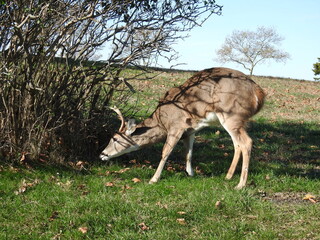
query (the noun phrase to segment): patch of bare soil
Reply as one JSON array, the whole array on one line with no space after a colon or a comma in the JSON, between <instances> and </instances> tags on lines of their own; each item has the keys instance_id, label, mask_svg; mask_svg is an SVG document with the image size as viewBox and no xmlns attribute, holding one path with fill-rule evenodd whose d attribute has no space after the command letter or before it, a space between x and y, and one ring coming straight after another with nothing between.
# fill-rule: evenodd
<instances>
[{"instance_id":1,"label":"patch of bare soil","mask_svg":"<svg viewBox=\"0 0 320 240\"><path fill-rule=\"evenodd\" d=\"M312 195L312 194L300 192L277 192L271 194L261 193L261 196L263 200L269 201L278 204L284 204L288 205L299 204L319 204L320 200L320 198Z\"/></svg>"}]
</instances>

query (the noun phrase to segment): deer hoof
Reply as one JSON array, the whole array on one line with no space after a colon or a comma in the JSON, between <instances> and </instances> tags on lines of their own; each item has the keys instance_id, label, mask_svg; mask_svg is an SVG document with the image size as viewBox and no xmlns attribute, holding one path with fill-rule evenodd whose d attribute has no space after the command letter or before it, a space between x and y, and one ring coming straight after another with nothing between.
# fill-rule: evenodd
<instances>
[{"instance_id":1,"label":"deer hoof","mask_svg":"<svg viewBox=\"0 0 320 240\"><path fill-rule=\"evenodd\" d=\"M228 174L227 174L225 178L226 180L230 180L233 176L234 175Z\"/></svg>"},{"instance_id":2,"label":"deer hoof","mask_svg":"<svg viewBox=\"0 0 320 240\"><path fill-rule=\"evenodd\" d=\"M238 184L235 188L235 190L240 190L244 188L246 186L242 184Z\"/></svg>"},{"instance_id":3,"label":"deer hoof","mask_svg":"<svg viewBox=\"0 0 320 240\"><path fill-rule=\"evenodd\" d=\"M154 184L158 181L151 180L150 179L149 184Z\"/></svg>"}]
</instances>

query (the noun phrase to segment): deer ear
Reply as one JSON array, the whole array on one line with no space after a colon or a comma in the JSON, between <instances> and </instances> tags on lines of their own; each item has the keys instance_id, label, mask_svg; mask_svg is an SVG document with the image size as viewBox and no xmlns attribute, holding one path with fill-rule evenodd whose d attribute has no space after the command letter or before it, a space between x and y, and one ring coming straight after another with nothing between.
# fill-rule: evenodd
<instances>
[{"instance_id":1,"label":"deer ear","mask_svg":"<svg viewBox=\"0 0 320 240\"><path fill-rule=\"evenodd\" d=\"M126 129L125 134L128 136L132 134L136 129L136 124L134 119L129 119L127 123L126 124Z\"/></svg>"}]
</instances>

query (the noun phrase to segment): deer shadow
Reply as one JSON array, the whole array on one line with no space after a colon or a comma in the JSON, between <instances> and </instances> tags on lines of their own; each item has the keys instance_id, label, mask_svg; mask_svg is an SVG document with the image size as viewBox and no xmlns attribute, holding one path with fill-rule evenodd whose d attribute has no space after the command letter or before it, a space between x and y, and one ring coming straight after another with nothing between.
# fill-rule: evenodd
<instances>
[{"instance_id":1,"label":"deer shadow","mask_svg":"<svg viewBox=\"0 0 320 240\"><path fill-rule=\"evenodd\" d=\"M266 172L265 168L272 170L273 174L278 176L285 175L305 177L312 179L320 179L320 130L317 123L276 122L270 122L263 120L250 122L248 132L254 142L251 158L250 169L250 174L258 174ZM193 166L201 175L210 176L225 174L230 166L233 155L233 144L229 134L220 126L210 128L206 128L197 134L193 149ZM135 163L142 165L149 164L156 168L160 160L161 156L162 144L160 143L148 148L121 157L119 160L123 163L129 164L130 160L135 159ZM183 172L185 168L185 163L183 155L184 150L181 141L175 148L168 160L167 164L167 168L176 172ZM234 174L238 174L241 170L241 159Z\"/></svg>"}]
</instances>

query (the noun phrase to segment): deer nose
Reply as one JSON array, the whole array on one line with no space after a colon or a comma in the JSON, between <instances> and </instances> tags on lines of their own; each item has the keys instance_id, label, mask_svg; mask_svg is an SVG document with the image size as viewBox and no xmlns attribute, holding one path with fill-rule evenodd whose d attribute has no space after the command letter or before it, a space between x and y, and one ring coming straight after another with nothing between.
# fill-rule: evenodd
<instances>
[{"instance_id":1,"label":"deer nose","mask_svg":"<svg viewBox=\"0 0 320 240\"><path fill-rule=\"evenodd\" d=\"M109 159L109 158L108 154L101 153L99 156L99 158L103 161L105 161Z\"/></svg>"}]
</instances>

